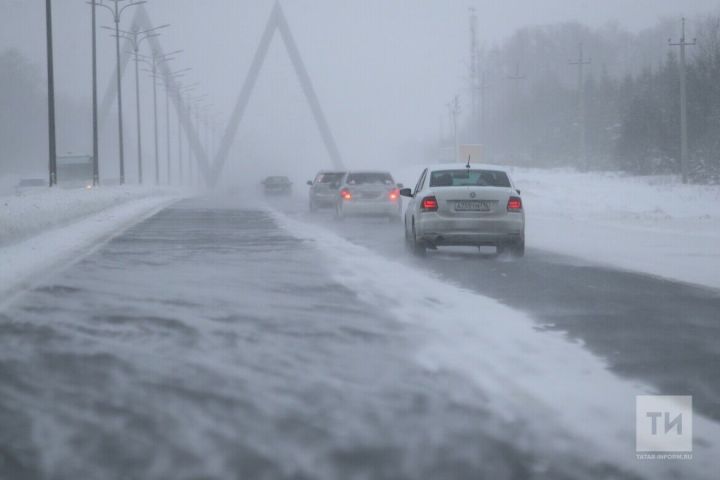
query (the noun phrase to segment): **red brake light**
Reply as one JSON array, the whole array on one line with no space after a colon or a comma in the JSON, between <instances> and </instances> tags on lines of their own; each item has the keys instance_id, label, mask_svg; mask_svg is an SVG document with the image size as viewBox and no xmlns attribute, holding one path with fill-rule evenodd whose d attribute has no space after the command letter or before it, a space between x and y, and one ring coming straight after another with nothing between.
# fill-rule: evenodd
<instances>
[{"instance_id":1,"label":"red brake light","mask_svg":"<svg viewBox=\"0 0 720 480\"><path fill-rule=\"evenodd\" d=\"M520 197L510 197L507 204L507 210L510 211L517 211L522 210L522 201Z\"/></svg>"},{"instance_id":2,"label":"red brake light","mask_svg":"<svg viewBox=\"0 0 720 480\"><path fill-rule=\"evenodd\" d=\"M422 199L421 207L423 211L437 211L438 209L438 204L436 198L433 196L429 196Z\"/></svg>"},{"instance_id":3,"label":"red brake light","mask_svg":"<svg viewBox=\"0 0 720 480\"><path fill-rule=\"evenodd\" d=\"M399 194L399 189L393 189L389 194L389 199L394 201L398 199L400 195Z\"/></svg>"},{"instance_id":4,"label":"red brake light","mask_svg":"<svg viewBox=\"0 0 720 480\"><path fill-rule=\"evenodd\" d=\"M352 195L350 191L346 189L342 189L340 192L342 199L346 200L350 200L352 199Z\"/></svg>"}]
</instances>

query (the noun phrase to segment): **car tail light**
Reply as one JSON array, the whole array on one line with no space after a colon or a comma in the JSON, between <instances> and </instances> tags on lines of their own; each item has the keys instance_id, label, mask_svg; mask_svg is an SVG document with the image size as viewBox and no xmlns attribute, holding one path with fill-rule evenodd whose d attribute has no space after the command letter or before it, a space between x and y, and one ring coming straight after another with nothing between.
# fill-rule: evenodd
<instances>
[{"instance_id":1,"label":"car tail light","mask_svg":"<svg viewBox=\"0 0 720 480\"><path fill-rule=\"evenodd\" d=\"M346 200L350 200L352 199L352 195L350 191L346 189L342 189L340 192L340 195L342 199Z\"/></svg>"},{"instance_id":2,"label":"car tail light","mask_svg":"<svg viewBox=\"0 0 720 480\"><path fill-rule=\"evenodd\" d=\"M507 205L507 210L510 211L518 211L522 210L522 201L520 197L514 197L514 196L509 198Z\"/></svg>"},{"instance_id":3,"label":"car tail light","mask_svg":"<svg viewBox=\"0 0 720 480\"><path fill-rule=\"evenodd\" d=\"M422 199L421 207L422 211L437 211L438 209L438 204L436 198L433 196L429 196Z\"/></svg>"},{"instance_id":4,"label":"car tail light","mask_svg":"<svg viewBox=\"0 0 720 480\"><path fill-rule=\"evenodd\" d=\"M392 201L394 201L398 199L400 195L399 193L399 189L393 189L389 194L389 199Z\"/></svg>"}]
</instances>

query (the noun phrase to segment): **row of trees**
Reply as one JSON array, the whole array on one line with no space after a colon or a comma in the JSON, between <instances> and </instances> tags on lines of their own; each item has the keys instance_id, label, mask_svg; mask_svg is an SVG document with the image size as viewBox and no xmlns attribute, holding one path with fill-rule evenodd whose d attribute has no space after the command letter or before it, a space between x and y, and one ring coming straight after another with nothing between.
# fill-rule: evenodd
<instances>
[{"instance_id":1,"label":"row of trees","mask_svg":"<svg viewBox=\"0 0 720 480\"><path fill-rule=\"evenodd\" d=\"M680 173L680 103L678 51L668 45L668 38L678 39L680 21L667 19L648 30L632 34L615 25L592 29L575 23L523 28L501 45L482 52L479 64L486 77L482 90L485 104L467 122L461 136L464 141L485 143L490 161L542 166L570 165L585 169L619 169L638 174ZM689 152L692 181L706 183L720 183L720 14L711 14L688 23L698 45L688 48L687 76ZM582 43L592 63L585 67L584 87L587 160L583 162L581 152L582 127L577 66L570 64L578 58L578 46Z\"/></svg>"}]
</instances>

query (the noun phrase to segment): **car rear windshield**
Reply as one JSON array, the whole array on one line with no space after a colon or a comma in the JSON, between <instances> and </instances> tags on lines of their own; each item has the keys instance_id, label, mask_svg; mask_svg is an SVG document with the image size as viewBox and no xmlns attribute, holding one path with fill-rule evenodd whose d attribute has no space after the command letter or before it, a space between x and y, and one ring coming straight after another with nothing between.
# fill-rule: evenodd
<instances>
[{"instance_id":1,"label":"car rear windshield","mask_svg":"<svg viewBox=\"0 0 720 480\"><path fill-rule=\"evenodd\" d=\"M461 170L445 170L435 171L431 173L430 182L430 187L461 186L479 186L502 187L511 187L510 181L506 173L502 171L488 170L465 169Z\"/></svg>"},{"instance_id":2,"label":"car rear windshield","mask_svg":"<svg viewBox=\"0 0 720 480\"><path fill-rule=\"evenodd\" d=\"M274 177L269 177L266 179L266 183L289 183L289 179L287 177L281 176L272 176Z\"/></svg>"},{"instance_id":3,"label":"car rear windshield","mask_svg":"<svg viewBox=\"0 0 720 480\"><path fill-rule=\"evenodd\" d=\"M325 174L320 174L316 182L317 183L339 183L344 173L323 173Z\"/></svg>"},{"instance_id":4,"label":"car rear windshield","mask_svg":"<svg viewBox=\"0 0 720 480\"><path fill-rule=\"evenodd\" d=\"M392 185L394 183L393 179L389 173L375 172L369 173L352 173L348 175L347 184L351 185L370 184Z\"/></svg>"}]
</instances>

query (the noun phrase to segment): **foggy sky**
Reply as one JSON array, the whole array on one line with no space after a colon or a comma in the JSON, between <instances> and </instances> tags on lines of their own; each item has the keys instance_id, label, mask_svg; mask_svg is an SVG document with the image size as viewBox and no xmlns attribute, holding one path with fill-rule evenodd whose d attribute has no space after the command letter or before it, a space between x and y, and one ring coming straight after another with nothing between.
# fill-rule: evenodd
<instances>
[{"instance_id":1,"label":"foggy sky","mask_svg":"<svg viewBox=\"0 0 720 480\"><path fill-rule=\"evenodd\" d=\"M282 4L341 150L348 163L379 164L417 153L405 147L430 136L437 137L446 116L445 105L454 93L462 93L467 79L468 7L472 4L478 8L481 43L489 47L524 25L576 20L595 27L614 20L633 30L653 25L659 17L693 15L717 8L717 0L694 0L681 3L674 0L512 0L508 1L330 0L285 0ZM198 93L207 93L221 125L228 119L274 0L150 0L146 6L155 24L172 23L160 40L166 50L184 49L173 68L193 67L185 83L201 82ZM241 129L234 154L249 156L263 164L272 164L282 157L285 164L292 165L296 158L319 158L314 167L328 166L327 156L280 40L276 37ZM90 86L89 7L84 0L54 0L57 93L88 103ZM0 0L0 48L17 47L32 60L44 76L44 1ZM114 59L113 40L101 29L99 78L102 91L109 81ZM132 76L125 77L128 92L126 109L132 113ZM109 13L99 10L99 25L111 25ZM123 17L127 29L132 14Z\"/></svg>"}]
</instances>

